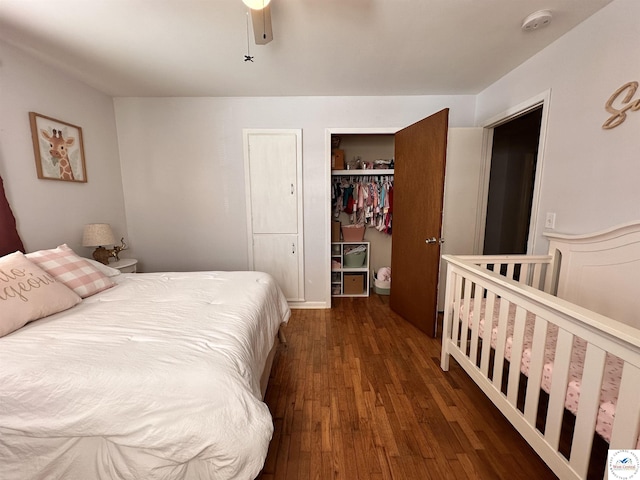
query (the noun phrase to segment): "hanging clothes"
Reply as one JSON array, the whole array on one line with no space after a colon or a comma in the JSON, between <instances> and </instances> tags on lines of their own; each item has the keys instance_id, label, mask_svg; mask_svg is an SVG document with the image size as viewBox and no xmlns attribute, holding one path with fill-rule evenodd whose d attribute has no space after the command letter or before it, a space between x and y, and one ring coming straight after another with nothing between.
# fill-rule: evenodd
<instances>
[{"instance_id":1,"label":"hanging clothes","mask_svg":"<svg viewBox=\"0 0 640 480\"><path fill-rule=\"evenodd\" d=\"M363 225L375 228L379 231L387 234L391 234L393 194L393 175L367 175L365 176L339 176L333 177L332 188L332 207L333 213L336 218L342 213L349 215L351 223Z\"/></svg>"}]
</instances>

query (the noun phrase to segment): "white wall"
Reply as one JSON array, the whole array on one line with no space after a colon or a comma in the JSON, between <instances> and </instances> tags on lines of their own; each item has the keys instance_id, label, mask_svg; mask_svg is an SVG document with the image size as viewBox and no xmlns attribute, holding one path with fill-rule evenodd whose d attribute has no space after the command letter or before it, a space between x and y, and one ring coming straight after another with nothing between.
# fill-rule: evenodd
<instances>
[{"instance_id":1,"label":"white wall","mask_svg":"<svg viewBox=\"0 0 640 480\"><path fill-rule=\"evenodd\" d=\"M640 112L630 112L626 121L615 129L604 131L601 127L609 115L604 108L605 103L614 91L629 81L640 81L640 63L638 55L640 44L640 2L633 0L615 0L547 48L478 95L476 121L479 126L488 119L549 89L551 96L538 225L538 232L544 231L545 212L556 212L556 231L564 233L584 233L601 230L620 223L640 219L640 160ZM536 238L536 254L545 252L549 242ZM640 99L639 92L634 100Z\"/></svg>"},{"instance_id":2,"label":"white wall","mask_svg":"<svg viewBox=\"0 0 640 480\"><path fill-rule=\"evenodd\" d=\"M258 98L116 98L115 106L130 242L145 247L138 255L144 271L174 270L247 269L247 246L242 139L242 128L303 128L303 160L305 255L305 294L307 302L324 302L327 289L327 248L331 238L325 229L330 213L328 166L329 159L325 147L325 128L404 127L445 107L450 107L450 127L472 126L475 103L474 96L414 96L410 97L290 97Z\"/></svg>"},{"instance_id":3,"label":"white wall","mask_svg":"<svg viewBox=\"0 0 640 480\"><path fill-rule=\"evenodd\" d=\"M112 224L115 235L127 236L124 209L124 203L113 104L111 98L44 65L5 43L0 42L0 175L3 179L8 199L18 223L18 229L27 251L50 248L65 242L81 255L90 255L91 249L80 247L83 224L88 223L103 222ZM77 183L37 179L29 118L30 110L82 127L88 183Z\"/></svg>"},{"instance_id":4,"label":"white wall","mask_svg":"<svg viewBox=\"0 0 640 480\"><path fill-rule=\"evenodd\" d=\"M324 251L330 239L324 229L329 210L325 128L403 127L444 107L451 108L450 127L482 125L485 120L549 89L551 97L539 220L542 224L545 212L557 212L557 232L587 232L640 217L640 189L636 186L640 173L640 144L637 140L640 112L630 112L628 120L616 129L604 131L601 127L607 116L603 105L615 89L630 80L640 80L636 48L640 45L639 1L617 0L477 96L345 97L201 98L115 98L115 112L110 98L35 61L6 44L0 42L0 171L28 251L65 242L77 248L83 223L110 222L118 235L125 235L143 270L246 269L247 256L242 139L242 128L303 128L306 296L309 302L323 302L326 287ZM28 117L31 110L83 127L89 183L83 185L36 179ZM536 241L539 251L546 249L546 241Z\"/></svg>"}]
</instances>

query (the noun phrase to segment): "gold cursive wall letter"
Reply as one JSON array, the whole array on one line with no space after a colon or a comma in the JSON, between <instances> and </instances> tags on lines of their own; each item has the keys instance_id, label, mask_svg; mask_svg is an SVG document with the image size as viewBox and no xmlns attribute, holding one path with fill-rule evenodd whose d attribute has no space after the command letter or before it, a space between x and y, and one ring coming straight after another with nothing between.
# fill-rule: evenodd
<instances>
[{"instance_id":1,"label":"gold cursive wall letter","mask_svg":"<svg viewBox=\"0 0 640 480\"><path fill-rule=\"evenodd\" d=\"M640 110L640 99L630 102L637 91L639 84L636 80L625 84L616 90L607 101L605 105L606 111L612 114L604 123L602 126L603 129L611 129L617 127L626 120L627 115L627 111L635 111ZM614 106L614 102L626 91L626 95L621 100L619 105Z\"/></svg>"}]
</instances>

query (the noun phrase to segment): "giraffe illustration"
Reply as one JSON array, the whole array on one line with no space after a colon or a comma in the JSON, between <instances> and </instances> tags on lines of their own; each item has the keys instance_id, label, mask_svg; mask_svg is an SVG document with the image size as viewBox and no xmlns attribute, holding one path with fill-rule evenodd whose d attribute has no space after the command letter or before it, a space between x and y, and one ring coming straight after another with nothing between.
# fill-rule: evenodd
<instances>
[{"instance_id":1,"label":"giraffe illustration","mask_svg":"<svg viewBox=\"0 0 640 480\"><path fill-rule=\"evenodd\" d=\"M60 172L60 179L65 180L75 180L68 155L68 148L74 144L75 140L72 136L64 140L62 130L53 129L53 135L49 134L49 132L45 130L41 130L41 134L49 143L50 148L49 153L53 157L55 166L55 160L58 160Z\"/></svg>"}]
</instances>

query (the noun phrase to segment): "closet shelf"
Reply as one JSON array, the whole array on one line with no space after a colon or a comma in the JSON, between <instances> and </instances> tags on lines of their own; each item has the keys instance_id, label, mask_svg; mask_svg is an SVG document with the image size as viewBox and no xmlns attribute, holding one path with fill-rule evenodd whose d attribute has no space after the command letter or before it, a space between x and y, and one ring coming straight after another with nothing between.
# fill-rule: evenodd
<instances>
[{"instance_id":1,"label":"closet shelf","mask_svg":"<svg viewBox=\"0 0 640 480\"><path fill-rule=\"evenodd\" d=\"M383 175L394 175L394 169L355 169L353 170L332 170L331 174L334 176L363 176L370 175L368 176Z\"/></svg>"},{"instance_id":2,"label":"closet shelf","mask_svg":"<svg viewBox=\"0 0 640 480\"><path fill-rule=\"evenodd\" d=\"M339 257L339 266L334 268L332 264L331 277L331 292L334 297L368 297L370 288L369 282L370 266L369 260L370 252L370 242L360 241L362 242L332 242L332 258ZM349 249L362 245L364 254L360 264L356 261L357 266L347 266L347 258ZM340 254L333 254L337 249Z\"/></svg>"}]
</instances>

